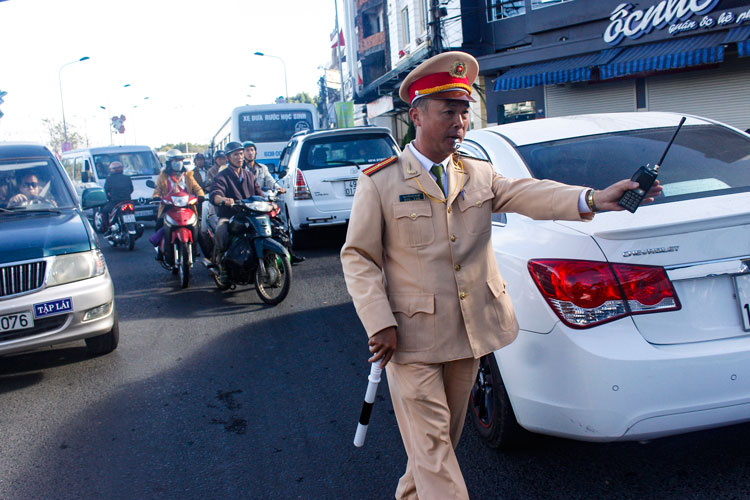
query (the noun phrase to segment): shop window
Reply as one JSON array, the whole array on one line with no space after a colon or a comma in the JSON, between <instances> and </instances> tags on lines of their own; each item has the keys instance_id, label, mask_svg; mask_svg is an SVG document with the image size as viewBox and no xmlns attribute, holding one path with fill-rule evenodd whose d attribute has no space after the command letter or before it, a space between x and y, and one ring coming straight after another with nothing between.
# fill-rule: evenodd
<instances>
[{"instance_id":1,"label":"shop window","mask_svg":"<svg viewBox=\"0 0 750 500\"><path fill-rule=\"evenodd\" d=\"M525 14L526 10L525 4L525 0L486 0L487 4L487 10L488 22L490 22L517 16Z\"/></svg>"},{"instance_id":2,"label":"shop window","mask_svg":"<svg viewBox=\"0 0 750 500\"><path fill-rule=\"evenodd\" d=\"M383 31L382 24L381 12L377 12L373 13L366 13L362 15L362 21L363 39L373 35Z\"/></svg>"},{"instance_id":3,"label":"shop window","mask_svg":"<svg viewBox=\"0 0 750 500\"><path fill-rule=\"evenodd\" d=\"M573 0L531 0L531 6L532 10L543 8L548 6L568 2Z\"/></svg>"},{"instance_id":4,"label":"shop window","mask_svg":"<svg viewBox=\"0 0 750 500\"><path fill-rule=\"evenodd\" d=\"M536 115L536 106L535 101L523 101L523 102L504 104L498 105L498 124L510 123L535 119Z\"/></svg>"}]
</instances>

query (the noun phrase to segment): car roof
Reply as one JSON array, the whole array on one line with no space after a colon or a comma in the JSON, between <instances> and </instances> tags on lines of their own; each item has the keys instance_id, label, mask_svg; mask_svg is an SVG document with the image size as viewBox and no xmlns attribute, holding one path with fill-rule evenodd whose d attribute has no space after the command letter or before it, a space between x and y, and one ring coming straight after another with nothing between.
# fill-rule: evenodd
<instances>
[{"instance_id":1,"label":"car roof","mask_svg":"<svg viewBox=\"0 0 750 500\"><path fill-rule=\"evenodd\" d=\"M41 144L35 143L9 142L0 142L0 159L33 157L50 157L51 153L47 147Z\"/></svg>"},{"instance_id":2,"label":"car roof","mask_svg":"<svg viewBox=\"0 0 750 500\"><path fill-rule=\"evenodd\" d=\"M100 154L122 152L133 152L152 151L152 147L141 145L117 145L115 146L108 146L85 148L81 148L63 153L63 156L77 154L88 151L92 154Z\"/></svg>"},{"instance_id":3,"label":"car roof","mask_svg":"<svg viewBox=\"0 0 750 500\"><path fill-rule=\"evenodd\" d=\"M312 138L317 138L329 136L334 136L351 134L374 133L383 134L381 133L391 134L391 129L384 127L363 126L359 127L340 128L332 129L328 129L312 131L307 133L293 136L302 140L305 141Z\"/></svg>"},{"instance_id":4,"label":"car roof","mask_svg":"<svg viewBox=\"0 0 750 500\"><path fill-rule=\"evenodd\" d=\"M625 113L609 113L577 115L525 121L489 127L476 132L492 132L502 135L511 141L517 146L521 146L577 137L603 134L631 130L636 130L652 128L676 127L682 115L688 117L684 125L694 125L716 123L706 119L690 115L666 112L627 112Z\"/></svg>"}]
</instances>

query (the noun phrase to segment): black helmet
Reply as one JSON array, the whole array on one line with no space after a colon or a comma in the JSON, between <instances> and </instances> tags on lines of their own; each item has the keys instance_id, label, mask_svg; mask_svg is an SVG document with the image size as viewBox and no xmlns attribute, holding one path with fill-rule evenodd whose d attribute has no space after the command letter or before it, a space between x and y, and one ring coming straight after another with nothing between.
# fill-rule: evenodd
<instances>
[{"instance_id":1,"label":"black helmet","mask_svg":"<svg viewBox=\"0 0 750 500\"><path fill-rule=\"evenodd\" d=\"M193 160L201 158L205 160L205 156L201 153L197 153L194 157Z\"/></svg>"},{"instance_id":2,"label":"black helmet","mask_svg":"<svg viewBox=\"0 0 750 500\"><path fill-rule=\"evenodd\" d=\"M252 147L257 149L255 143L252 141L244 141L242 144L243 149L248 147Z\"/></svg>"},{"instance_id":3,"label":"black helmet","mask_svg":"<svg viewBox=\"0 0 750 500\"><path fill-rule=\"evenodd\" d=\"M214 152L213 158L216 159L220 157L225 157L226 155L224 151L220 149L219 149Z\"/></svg>"},{"instance_id":4,"label":"black helmet","mask_svg":"<svg viewBox=\"0 0 750 500\"><path fill-rule=\"evenodd\" d=\"M243 145L241 143L234 141L232 141L227 144L224 149L225 155L229 156L229 155L238 150L239 150L243 149Z\"/></svg>"}]
</instances>

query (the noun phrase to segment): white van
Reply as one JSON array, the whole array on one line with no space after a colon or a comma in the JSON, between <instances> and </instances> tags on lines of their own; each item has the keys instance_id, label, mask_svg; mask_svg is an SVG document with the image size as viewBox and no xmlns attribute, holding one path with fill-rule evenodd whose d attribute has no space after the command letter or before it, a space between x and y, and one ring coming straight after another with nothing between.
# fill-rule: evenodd
<instances>
[{"instance_id":1,"label":"white van","mask_svg":"<svg viewBox=\"0 0 750 500\"><path fill-rule=\"evenodd\" d=\"M109 165L115 161L120 161L124 167L123 173L131 178L134 189L132 196L136 218L140 221L152 221L156 220L157 205L144 203L145 199L151 198L154 190L146 186L146 181L151 180L155 181L161 169L161 164L155 152L149 146L129 145L123 146L111 146L79 149L66 152L62 154L61 161L79 195L87 188L97 186L103 187L109 171Z\"/></svg>"}]
</instances>

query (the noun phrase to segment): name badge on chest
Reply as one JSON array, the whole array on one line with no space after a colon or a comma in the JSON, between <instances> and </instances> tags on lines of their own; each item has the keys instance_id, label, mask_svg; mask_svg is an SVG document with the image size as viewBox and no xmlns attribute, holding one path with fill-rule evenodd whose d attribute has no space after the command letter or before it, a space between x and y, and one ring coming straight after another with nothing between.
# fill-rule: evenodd
<instances>
[{"instance_id":1,"label":"name badge on chest","mask_svg":"<svg viewBox=\"0 0 750 500\"><path fill-rule=\"evenodd\" d=\"M424 193L411 193L413 194L408 194L400 195L399 198L399 202L403 202L416 201L422 200L426 199Z\"/></svg>"}]
</instances>

